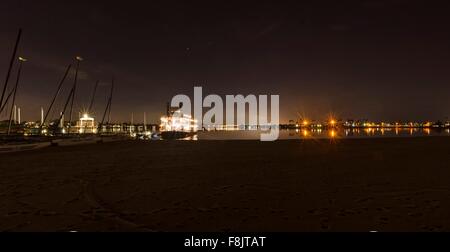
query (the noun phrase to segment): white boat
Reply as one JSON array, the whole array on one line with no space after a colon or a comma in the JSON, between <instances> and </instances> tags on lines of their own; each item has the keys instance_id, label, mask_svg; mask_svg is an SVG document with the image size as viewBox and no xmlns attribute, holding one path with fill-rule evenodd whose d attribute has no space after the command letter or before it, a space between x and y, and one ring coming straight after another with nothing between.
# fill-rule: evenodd
<instances>
[{"instance_id":1,"label":"white boat","mask_svg":"<svg viewBox=\"0 0 450 252\"><path fill-rule=\"evenodd\" d=\"M161 134L159 133L152 133L150 139L153 140L161 140Z\"/></svg>"},{"instance_id":2,"label":"white boat","mask_svg":"<svg viewBox=\"0 0 450 252\"><path fill-rule=\"evenodd\" d=\"M39 149L50 146L52 144L49 142L40 142L38 143L22 143L6 144L0 145L0 153L6 153L22 151Z\"/></svg>"}]
</instances>

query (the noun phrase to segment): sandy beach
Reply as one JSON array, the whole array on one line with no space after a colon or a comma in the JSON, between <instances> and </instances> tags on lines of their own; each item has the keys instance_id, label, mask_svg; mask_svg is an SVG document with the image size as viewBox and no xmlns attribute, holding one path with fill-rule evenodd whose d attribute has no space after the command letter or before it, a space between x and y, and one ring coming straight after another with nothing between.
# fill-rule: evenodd
<instances>
[{"instance_id":1,"label":"sandy beach","mask_svg":"<svg viewBox=\"0 0 450 252\"><path fill-rule=\"evenodd\" d=\"M0 231L269 231L450 231L450 137L419 137L408 138L289 140L270 142L248 141L129 141L66 147L50 147L40 150L0 155Z\"/></svg>"}]
</instances>

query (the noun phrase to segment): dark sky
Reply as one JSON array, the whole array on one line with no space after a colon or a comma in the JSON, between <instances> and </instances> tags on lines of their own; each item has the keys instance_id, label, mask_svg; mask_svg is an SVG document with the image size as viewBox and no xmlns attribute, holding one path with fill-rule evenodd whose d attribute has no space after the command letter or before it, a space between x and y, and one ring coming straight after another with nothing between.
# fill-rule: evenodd
<instances>
[{"instance_id":1,"label":"dark sky","mask_svg":"<svg viewBox=\"0 0 450 252\"><path fill-rule=\"evenodd\" d=\"M204 94L280 94L281 120L295 119L299 114L316 119L324 119L331 115L341 118L365 118L375 120L405 120L444 119L450 115L450 46L449 7L430 1L301 1L292 2L272 1L209 1L205 2L183 1L4 1L0 10L0 77L2 87L18 27L22 27L24 32L19 54L30 59L25 66L17 104L22 107L23 120L39 119L39 106L47 107L67 64L72 63L75 56L80 55L84 58L76 103L77 112L87 106L96 79L102 80L95 105L97 117L105 105L110 79L113 74L117 85L113 100L113 120L129 120L132 111L136 122L142 121L142 112L147 111L149 121L156 122L164 111L166 101L179 92L192 95L194 85L204 86ZM61 108L72 81L72 76L55 106Z\"/></svg>"}]
</instances>

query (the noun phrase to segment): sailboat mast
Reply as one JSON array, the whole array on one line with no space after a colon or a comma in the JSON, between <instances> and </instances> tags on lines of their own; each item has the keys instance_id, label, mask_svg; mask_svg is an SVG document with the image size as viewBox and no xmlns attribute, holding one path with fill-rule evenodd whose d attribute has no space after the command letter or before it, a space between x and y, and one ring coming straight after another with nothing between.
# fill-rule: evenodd
<instances>
[{"instance_id":1,"label":"sailboat mast","mask_svg":"<svg viewBox=\"0 0 450 252\"><path fill-rule=\"evenodd\" d=\"M2 105L4 106L1 106L0 110L0 114L2 112L8 103L9 100L14 92L14 89L12 89L9 93L5 100L4 104Z\"/></svg>"},{"instance_id":2,"label":"sailboat mast","mask_svg":"<svg viewBox=\"0 0 450 252\"><path fill-rule=\"evenodd\" d=\"M14 114L16 115L16 110L15 102L18 86L21 74L22 67L22 63L26 61L26 59L19 57L19 65L18 72L14 89L13 99L12 101L12 105L9 118L8 133L7 131L8 136L10 133L12 121L13 110L14 110ZM16 116L15 117L14 120L16 120Z\"/></svg>"},{"instance_id":3,"label":"sailboat mast","mask_svg":"<svg viewBox=\"0 0 450 252\"><path fill-rule=\"evenodd\" d=\"M144 131L147 131L146 115L146 112L144 112L144 121L143 119L144 123Z\"/></svg>"},{"instance_id":4,"label":"sailboat mast","mask_svg":"<svg viewBox=\"0 0 450 252\"><path fill-rule=\"evenodd\" d=\"M95 86L94 85L94 89L91 99L88 111L90 114L92 111L92 109L95 97L96 92L99 82L97 79Z\"/></svg>"},{"instance_id":5,"label":"sailboat mast","mask_svg":"<svg viewBox=\"0 0 450 252\"><path fill-rule=\"evenodd\" d=\"M71 100L71 99L73 96L74 89L72 88L69 94L65 104L62 112L61 113L59 118L57 124L59 124L64 116L66 110L68 105ZM68 133L70 133L70 120L69 123Z\"/></svg>"},{"instance_id":6,"label":"sailboat mast","mask_svg":"<svg viewBox=\"0 0 450 252\"><path fill-rule=\"evenodd\" d=\"M40 129L41 128L42 130L42 127L46 120L57 97L60 92L62 86L71 68L71 64L69 64L62 79L61 80L58 86L58 88L57 90L45 115L41 121Z\"/></svg>"},{"instance_id":7,"label":"sailboat mast","mask_svg":"<svg viewBox=\"0 0 450 252\"><path fill-rule=\"evenodd\" d=\"M18 35L16 40L12 56L10 62L5 82L3 88L2 94L0 100L0 107L2 107L3 103L4 96L8 85L8 83L13 65L14 61L15 60L18 47L22 32L22 31L23 30L19 29ZM1 110L0 112L1 114Z\"/></svg>"},{"instance_id":8,"label":"sailboat mast","mask_svg":"<svg viewBox=\"0 0 450 252\"><path fill-rule=\"evenodd\" d=\"M113 95L114 83L114 77L112 80L112 84L110 92L109 104L108 113L108 124L110 124L111 116L112 99Z\"/></svg>"},{"instance_id":9,"label":"sailboat mast","mask_svg":"<svg viewBox=\"0 0 450 252\"><path fill-rule=\"evenodd\" d=\"M101 122L98 127L98 131L99 133L102 126L103 126L104 120L106 116L106 113L109 112L108 125L110 122L111 104L113 91L114 85L114 79L112 79L110 94L110 95L108 99L107 105L103 114L103 116Z\"/></svg>"},{"instance_id":10,"label":"sailboat mast","mask_svg":"<svg viewBox=\"0 0 450 252\"><path fill-rule=\"evenodd\" d=\"M70 131L70 130L72 119L73 105L75 97L76 88L78 76L78 72L80 63L83 59L81 57L77 56L76 58L77 62L75 74L74 82L71 93L71 102L69 118L69 133Z\"/></svg>"}]
</instances>

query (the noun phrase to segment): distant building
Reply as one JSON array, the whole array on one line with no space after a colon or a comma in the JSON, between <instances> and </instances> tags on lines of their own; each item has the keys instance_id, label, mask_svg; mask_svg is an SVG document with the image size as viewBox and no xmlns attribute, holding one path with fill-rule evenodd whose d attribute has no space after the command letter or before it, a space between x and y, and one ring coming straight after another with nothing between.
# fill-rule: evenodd
<instances>
[{"instance_id":1,"label":"distant building","mask_svg":"<svg viewBox=\"0 0 450 252\"><path fill-rule=\"evenodd\" d=\"M76 128L78 133L96 133L97 131L97 127L96 129L94 118L89 116L88 114L83 114L83 116L77 121Z\"/></svg>"}]
</instances>

